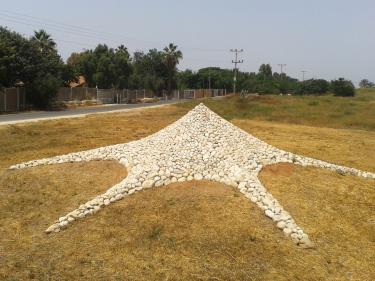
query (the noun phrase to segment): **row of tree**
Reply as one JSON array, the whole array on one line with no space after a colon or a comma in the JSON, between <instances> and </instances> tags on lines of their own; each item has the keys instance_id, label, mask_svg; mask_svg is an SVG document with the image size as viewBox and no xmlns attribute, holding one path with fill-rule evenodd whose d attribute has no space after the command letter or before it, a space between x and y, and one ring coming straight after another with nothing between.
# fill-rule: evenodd
<instances>
[{"instance_id":1,"label":"row of tree","mask_svg":"<svg viewBox=\"0 0 375 281\"><path fill-rule=\"evenodd\" d=\"M135 89L148 89L152 90L156 93L160 93L165 88L169 91L177 85L176 79L177 75L177 65L182 58L182 54L175 45L170 44L161 51L156 49L152 49L147 53L137 51L132 58L126 47L122 45L115 49L111 48L104 44L100 44L93 50L89 50L79 53L74 53L67 59L67 65L78 75L83 75L89 87L109 88L124 89L124 88Z\"/></svg>"},{"instance_id":2,"label":"row of tree","mask_svg":"<svg viewBox=\"0 0 375 281\"><path fill-rule=\"evenodd\" d=\"M239 72L237 76L237 87L238 91L244 92L264 94L283 94L306 95L322 95L331 91L336 95L343 96L353 96L355 93L355 88L351 81L346 80L342 78L330 82L323 79L310 79L301 82L294 78L290 77L284 73L272 72L272 67L268 64L262 64L257 73L253 72ZM196 72L188 70L178 72L177 77L178 88L223 88L229 91L233 88L233 71L231 70L216 68L202 68ZM338 90L340 87L346 90Z\"/></svg>"},{"instance_id":3,"label":"row of tree","mask_svg":"<svg viewBox=\"0 0 375 281\"><path fill-rule=\"evenodd\" d=\"M136 51L132 57L123 44L116 48L110 48L104 44L100 44L94 49L72 54L65 63L57 52L56 45L51 36L43 30L37 31L31 38L27 38L0 26L0 87L12 87L16 85L23 85L27 88L29 101L37 106L46 106L52 99L58 87L67 85L81 75L85 77L88 86L101 88L134 89L148 89L154 91L157 96L166 88L169 92L173 89L219 88L231 91L233 84L233 70L214 67L204 68L197 71L188 70L178 71L177 66L182 58L182 53L175 45L170 44L162 50L152 49L147 52ZM262 64L257 72L239 72L237 76L237 90L262 94L276 94L321 95L332 90L335 94L346 96L354 95L354 86L349 80L341 79L329 82L323 79L312 79L301 82L283 73L273 72L270 64ZM375 85L367 80L362 80L361 87L372 87Z\"/></svg>"},{"instance_id":4,"label":"row of tree","mask_svg":"<svg viewBox=\"0 0 375 281\"><path fill-rule=\"evenodd\" d=\"M0 87L6 87L23 86L27 88L27 95L28 101L38 107L46 107L53 99L59 87L68 85L83 75L89 87L109 88L152 89L156 94L167 88L169 92L177 86L177 66L183 55L174 44L170 44L161 51L152 48L148 53L140 52L135 52L132 58L126 47L122 45L115 49L111 48L104 44L100 44L93 50L89 50L79 53L73 53L65 63L57 51L55 42L45 30L36 31L31 38L27 38L4 27L0 27Z\"/></svg>"}]
</instances>

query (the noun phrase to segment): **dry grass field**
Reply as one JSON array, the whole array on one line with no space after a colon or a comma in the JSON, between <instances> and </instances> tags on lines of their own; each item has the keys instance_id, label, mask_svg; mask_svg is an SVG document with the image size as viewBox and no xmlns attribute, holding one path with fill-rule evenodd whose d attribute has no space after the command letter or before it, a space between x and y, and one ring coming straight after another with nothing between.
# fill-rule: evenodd
<instances>
[{"instance_id":1,"label":"dry grass field","mask_svg":"<svg viewBox=\"0 0 375 281\"><path fill-rule=\"evenodd\" d=\"M331 95L315 96L275 96L271 95L251 96L244 98L233 96L226 98L224 103L221 99L208 99L204 101L207 105L221 116L228 120L239 119L245 119L269 121L280 123L306 125L310 126L349 129L355 129L375 131L375 89L358 89L356 97L335 97ZM189 109L202 101L196 100L191 102L179 104L179 108Z\"/></svg>"},{"instance_id":2,"label":"dry grass field","mask_svg":"<svg viewBox=\"0 0 375 281\"><path fill-rule=\"evenodd\" d=\"M259 121L235 119L231 121L237 126L272 145L285 150L311 157L364 170L375 171L375 131L354 130L336 129L320 127L314 127L302 125L284 124L266 121Z\"/></svg>"},{"instance_id":3,"label":"dry grass field","mask_svg":"<svg viewBox=\"0 0 375 281\"><path fill-rule=\"evenodd\" d=\"M67 230L48 236L43 230L57 218L107 189L126 175L124 167L111 161L54 165L18 171L7 171L5 167L18 162L139 139L160 129L182 116L193 105L173 106L115 114L94 115L84 118L57 120L19 125L0 127L0 237L0 280L375 280L375 181L342 175L325 170L287 165L268 166L261 172L261 180L269 190L294 217L299 225L303 227L317 245L316 249L304 250L298 248L277 229L271 221L262 214L261 210L232 188L217 183L203 182L178 183L141 192L105 208L94 216L73 224ZM313 127L309 120L289 123L284 119L280 122L271 122L261 118L243 118L233 113L226 116L236 125L273 145L298 153L375 172L375 133L371 126L371 120L364 122L366 131L336 120L335 126L328 126L323 122Z\"/></svg>"},{"instance_id":4,"label":"dry grass field","mask_svg":"<svg viewBox=\"0 0 375 281\"><path fill-rule=\"evenodd\" d=\"M15 162L23 161L46 157L95 148L108 145L127 142L134 140L140 139L150 134L158 131L167 125L173 122L183 115L187 110L174 107L169 107L166 109L157 109L137 110L129 112L98 115L91 115L81 118L51 120L34 123L28 123L18 125L0 126L0 168L5 168Z\"/></svg>"}]
</instances>

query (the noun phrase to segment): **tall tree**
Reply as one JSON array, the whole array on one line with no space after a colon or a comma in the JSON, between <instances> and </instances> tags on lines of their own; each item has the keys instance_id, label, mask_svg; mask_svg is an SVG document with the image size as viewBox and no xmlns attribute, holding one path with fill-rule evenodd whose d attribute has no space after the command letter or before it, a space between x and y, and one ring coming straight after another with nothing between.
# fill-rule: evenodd
<instances>
[{"instance_id":1,"label":"tall tree","mask_svg":"<svg viewBox=\"0 0 375 281\"><path fill-rule=\"evenodd\" d=\"M49 34L45 31L46 30L41 29L38 31L34 31L34 35L32 38L32 40L36 42L38 44L40 49L42 53L47 52L49 52L56 49L56 44Z\"/></svg>"},{"instance_id":2,"label":"tall tree","mask_svg":"<svg viewBox=\"0 0 375 281\"><path fill-rule=\"evenodd\" d=\"M371 83L368 79L362 79L359 84L360 87L363 88L371 88L375 86L375 85L372 81Z\"/></svg>"},{"instance_id":3,"label":"tall tree","mask_svg":"<svg viewBox=\"0 0 375 281\"><path fill-rule=\"evenodd\" d=\"M163 89L165 89L166 82L168 78L168 70L164 62L164 53L155 49L151 49L146 54L143 52L135 52L133 58L132 62L133 72L129 79L130 88L134 89L138 89L143 88L152 90L155 93L160 95Z\"/></svg>"},{"instance_id":4,"label":"tall tree","mask_svg":"<svg viewBox=\"0 0 375 281\"><path fill-rule=\"evenodd\" d=\"M272 66L271 68L270 64L262 64L259 69L259 75L261 75L261 76L264 80L271 79L272 77Z\"/></svg>"},{"instance_id":5,"label":"tall tree","mask_svg":"<svg viewBox=\"0 0 375 281\"><path fill-rule=\"evenodd\" d=\"M178 48L175 44L170 43L169 46L165 47L164 50L164 62L167 67L168 71L168 93L171 93L172 86L172 82L175 77L177 70L177 66L179 62L183 57L182 52L176 48Z\"/></svg>"},{"instance_id":6,"label":"tall tree","mask_svg":"<svg viewBox=\"0 0 375 281\"><path fill-rule=\"evenodd\" d=\"M125 46L121 45L116 49L110 48L104 44L100 44L93 50L87 50L81 53L72 53L67 62L79 75L83 75L85 77L86 81L90 87L109 88L126 88L128 85L128 79L131 72L130 56Z\"/></svg>"},{"instance_id":7,"label":"tall tree","mask_svg":"<svg viewBox=\"0 0 375 281\"><path fill-rule=\"evenodd\" d=\"M16 32L12 32L5 28L0 27L0 84L6 87L13 87L18 81L22 81L27 89L27 101L39 107L46 107L52 100L57 91L58 87L63 86L65 82L71 79L69 68L66 67L55 48L49 49L41 49L41 45L33 38L26 38Z\"/></svg>"},{"instance_id":8,"label":"tall tree","mask_svg":"<svg viewBox=\"0 0 375 281\"><path fill-rule=\"evenodd\" d=\"M127 49L124 45L120 45L115 51L113 59L115 80L114 83L114 87L118 89L123 89L128 87L128 79L131 72L130 57L130 55Z\"/></svg>"}]
</instances>

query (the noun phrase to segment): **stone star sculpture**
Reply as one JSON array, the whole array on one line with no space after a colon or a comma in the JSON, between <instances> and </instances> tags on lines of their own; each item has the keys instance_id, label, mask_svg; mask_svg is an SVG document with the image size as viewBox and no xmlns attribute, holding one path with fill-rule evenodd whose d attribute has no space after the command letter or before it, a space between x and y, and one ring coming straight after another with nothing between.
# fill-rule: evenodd
<instances>
[{"instance_id":1,"label":"stone star sculpture","mask_svg":"<svg viewBox=\"0 0 375 281\"><path fill-rule=\"evenodd\" d=\"M223 183L237 188L252 202L256 204L263 210L265 215L276 223L277 227L283 231L285 235L291 238L295 244L306 248L314 246L307 234L299 227L291 216L267 190L258 179L258 175L264 166L277 163L292 163L304 166L313 166L333 170L343 174L350 174L375 179L375 174L337 165L287 152L274 147L249 134L223 119L205 106L200 104L174 123L154 134L140 140L127 143L103 147L95 149L27 162L11 166L10 169L19 169L43 165L98 160L116 160L125 165L128 171L128 176L119 183L66 215L61 217L45 231L49 233L58 232L77 220L96 213L102 208L143 189L165 186L171 183L195 180L209 180Z\"/></svg>"}]
</instances>

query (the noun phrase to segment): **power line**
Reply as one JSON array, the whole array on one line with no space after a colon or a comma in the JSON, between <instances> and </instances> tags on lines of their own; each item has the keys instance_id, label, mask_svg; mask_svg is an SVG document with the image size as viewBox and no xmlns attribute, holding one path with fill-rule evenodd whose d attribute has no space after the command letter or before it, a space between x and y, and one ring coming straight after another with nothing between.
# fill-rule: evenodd
<instances>
[{"instance_id":1,"label":"power line","mask_svg":"<svg viewBox=\"0 0 375 281\"><path fill-rule=\"evenodd\" d=\"M153 48L155 43L159 46L160 42L145 40L117 33L103 31L87 27L68 24L63 23L43 18L36 17L25 14L18 13L5 10L0 10L0 15L2 19L10 22L22 24L29 26L33 26L39 28L43 27L76 36L82 36L94 39L100 39L100 40L116 42L124 40L131 40L146 43L148 47ZM180 46L180 48L202 52L226 52L226 49L206 49L190 46Z\"/></svg>"},{"instance_id":2,"label":"power line","mask_svg":"<svg viewBox=\"0 0 375 281\"><path fill-rule=\"evenodd\" d=\"M72 40L61 39L60 37L53 36L53 39L57 41L56 42L72 44L88 48L95 48L94 43L92 44L87 43L87 40L83 40L83 42L79 42ZM43 26L44 25L40 24L32 22L26 22L26 20L21 20L8 18L6 19L1 16L1 11L0 13L0 23L2 19L3 20L4 20L11 23L21 24L29 26L32 26L36 28L42 28ZM74 32L66 31L61 28L52 27L51 29L59 31L68 34L73 35L77 35L80 37L85 37L94 39L98 39L96 37L89 34L84 33L80 34L76 32ZM226 60L222 60L214 58L204 58L203 61L212 62L222 63L227 62ZM191 48L190 49L201 51L209 51L209 49ZM191 58L188 60L195 61L202 61L202 59L199 59ZM121 43L119 41L115 42L114 40L110 40L106 39L110 42L117 44ZM218 49L212 49L213 52L217 51L218 52L222 50ZM24 36L32 36L32 34L26 35L24 33ZM184 49L187 47L183 47L180 49ZM185 59L189 59L186 56Z\"/></svg>"},{"instance_id":3,"label":"power line","mask_svg":"<svg viewBox=\"0 0 375 281\"><path fill-rule=\"evenodd\" d=\"M219 58L195 58L197 57L184 56L184 59L188 59L190 61L195 61L199 62L202 61L214 63L227 63L229 64L228 60L224 60Z\"/></svg>"},{"instance_id":4,"label":"power line","mask_svg":"<svg viewBox=\"0 0 375 281\"><path fill-rule=\"evenodd\" d=\"M78 26L59 22L43 18L40 18L24 14L18 13L2 10L0 10L0 14L4 16L19 20L25 20L28 22L33 22L37 24L41 24L47 26L50 28L58 29L59 30L63 29L64 31L88 35L102 36L104 35L107 37L100 37L106 39L106 40L110 37L116 36L116 37L120 36L125 38L134 40L138 40L138 39L127 36L112 33L82 26ZM138 41L143 41L142 39Z\"/></svg>"},{"instance_id":5,"label":"power line","mask_svg":"<svg viewBox=\"0 0 375 281\"><path fill-rule=\"evenodd\" d=\"M93 46L88 43L79 42L71 40L62 39L59 37L54 36L53 39L59 42L72 44L89 48L92 48L96 46ZM32 24L22 21L10 19L5 19L8 21L14 23L18 23L23 24L29 26L33 26L39 28L42 26L38 25L31 23ZM211 62L223 63L228 61L225 60L215 59L206 58L202 61ZM189 58L185 58L194 61L201 61L203 60L201 59ZM33 35L31 34L23 34L24 37L28 37L27 36L31 37ZM95 38L95 37L90 36L86 36L86 37ZM64 32L69 34L71 34L68 32ZM2 19L0 16L0 20ZM80 36L84 36L83 34ZM60 29L57 30L60 31ZM114 42L113 39L112 42ZM1 11L0 14L1 16ZM205 49L200 49L203 50ZM215 50L218 51L220 50Z\"/></svg>"},{"instance_id":6,"label":"power line","mask_svg":"<svg viewBox=\"0 0 375 281\"><path fill-rule=\"evenodd\" d=\"M88 47L93 47L93 46L87 43L79 42L70 40L62 39L58 37L54 36L53 39L58 42L60 42L72 44ZM31 25L26 23L16 21L12 21L10 22L17 23L25 24L29 26ZM30 38L32 35L21 34L25 37L29 36Z\"/></svg>"},{"instance_id":7,"label":"power line","mask_svg":"<svg viewBox=\"0 0 375 281\"><path fill-rule=\"evenodd\" d=\"M234 80L233 87L233 91L235 95L236 93L236 89L237 73L238 71L237 64L243 63L243 60L238 60L238 54L243 52L243 49L237 50L239 49L232 49L229 51L235 53L235 60L232 60L232 64L233 62L235 66L234 69L234 75L233 82Z\"/></svg>"},{"instance_id":8,"label":"power line","mask_svg":"<svg viewBox=\"0 0 375 281\"><path fill-rule=\"evenodd\" d=\"M305 78L305 73L306 73L308 72L304 70L300 71L302 72L303 77L302 81L304 82Z\"/></svg>"},{"instance_id":9,"label":"power line","mask_svg":"<svg viewBox=\"0 0 375 281\"><path fill-rule=\"evenodd\" d=\"M62 39L58 37L55 37L54 35L53 39L59 43L59 42L73 44L83 46L90 48L92 47L92 45L85 43L79 42L68 40ZM33 36L29 34L22 33L21 35L26 38L31 37Z\"/></svg>"},{"instance_id":10,"label":"power line","mask_svg":"<svg viewBox=\"0 0 375 281\"><path fill-rule=\"evenodd\" d=\"M71 35L82 37L87 37L87 38L104 40L109 41L113 41L112 39L94 35L89 33L78 31L62 28L64 27L58 27L51 25L47 23L43 23L35 22L6 15L4 15L0 13L0 19L10 22L15 23L21 24L34 27L39 28L51 29L56 31L65 33Z\"/></svg>"},{"instance_id":11,"label":"power line","mask_svg":"<svg viewBox=\"0 0 375 281\"><path fill-rule=\"evenodd\" d=\"M26 14L14 12L7 10L0 10L0 12L14 15L28 18L32 19L36 19L36 20L45 22L45 21L56 24L56 25L60 25L68 27L72 27L74 29L82 30L84 29L91 32L97 33L99 31L94 29L93 29L82 26L73 25L71 24L63 23L56 21L48 19L35 17L36 16L31 16ZM110 34L109 32L108 34Z\"/></svg>"},{"instance_id":12,"label":"power line","mask_svg":"<svg viewBox=\"0 0 375 281\"><path fill-rule=\"evenodd\" d=\"M71 24L63 23L56 21L19 13L8 11L0 9L0 22L8 23L25 25L26 26L37 29L50 29L62 34L61 38L53 36L53 37L57 42L77 45L89 48L93 48L97 41L102 40L110 44L120 44L124 38L131 42L126 43L130 45L132 49L137 50L136 43L130 41L134 40L140 42L148 42L149 44L144 44L142 49L146 46L153 49L156 45L151 45L151 41L142 40L110 32L107 32L83 26L79 26ZM206 49L192 46L180 45L180 49L190 50L200 52L225 52L228 50L222 49ZM93 40L84 40L77 42L77 40L69 40L65 34L72 35L72 37L78 37L80 38L85 37ZM217 59L204 58L205 61L215 61L218 63L224 63L224 61ZM158 41L157 45L161 45ZM92 46L90 43L92 41Z\"/></svg>"}]
</instances>

